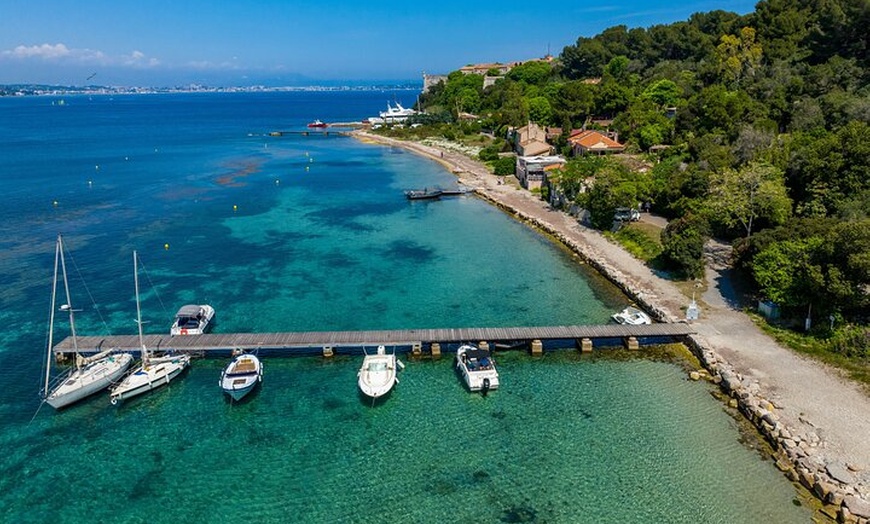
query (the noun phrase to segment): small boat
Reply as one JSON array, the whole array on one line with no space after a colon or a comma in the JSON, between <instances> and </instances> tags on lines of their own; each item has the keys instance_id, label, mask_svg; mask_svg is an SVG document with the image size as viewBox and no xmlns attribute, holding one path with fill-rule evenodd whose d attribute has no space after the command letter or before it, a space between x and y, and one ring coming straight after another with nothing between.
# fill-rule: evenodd
<instances>
[{"instance_id":1,"label":"small boat","mask_svg":"<svg viewBox=\"0 0 870 524\"><path fill-rule=\"evenodd\" d=\"M316 120L307 124L308 129L309 128L325 128L329 125L323 122L318 119L316 119Z\"/></svg>"},{"instance_id":2,"label":"small boat","mask_svg":"<svg viewBox=\"0 0 870 524\"><path fill-rule=\"evenodd\" d=\"M397 382L397 366L402 366L394 354L387 354L384 345L378 346L377 353L372 355L366 354L362 365L358 373L358 385L362 393L374 400L387 394Z\"/></svg>"},{"instance_id":3,"label":"small boat","mask_svg":"<svg viewBox=\"0 0 870 524\"><path fill-rule=\"evenodd\" d=\"M256 385L262 381L263 370L261 362L254 354L238 354L224 370L221 375L220 384L222 390L234 400L239 401L256 387Z\"/></svg>"},{"instance_id":4,"label":"small boat","mask_svg":"<svg viewBox=\"0 0 870 524\"><path fill-rule=\"evenodd\" d=\"M175 319L172 325L170 332L172 336L181 335L199 335L204 333L208 329L209 325L215 314L213 306L207 305L185 305L180 308L176 314Z\"/></svg>"},{"instance_id":5,"label":"small boat","mask_svg":"<svg viewBox=\"0 0 870 524\"><path fill-rule=\"evenodd\" d=\"M462 375L469 390L473 392L480 391L485 394L490 390L497 389L499 385L499 379L494 360L491 355L490 351L486 349L480 349L472 345L464 344L457 349L456 362L456 368Z\"/></svg>"},{"instance_id":6,"label":"small boat","mask_svg":"<svg viewBox=\"0 0 870 524\"><path fill-rule=\"evenodd\" d=\"M70 299L62 236L58 235L56 251L54 276L52 288L51 307L45 382L42 394L44 401L56 409L60 409L106 388L122 377L134 359L130 353L120 353L110 349L88 357L83 356L76 352L74 367L52 381L51 374L53 336L58 278L58 266L62 271L63 286L66 293L66 302L57 309L68 314L73 347L77 349L74 312Z\"/></svg>"},{"instance_id":7,"label":"small boat","mask_svg":"<svg viewBox=\"0 0 870 524\"><path fill-rule=\"evenodd\" d=\"M136 367L132 373L126 376L122 382L110 390L110 400L113 405L121 401L147 392L166 384L179 375L190 364L190 356L186 354L175 355L169 354L158 357L152 356L144 343L139 296L137 253L133 251L135 288L137 311L138 337L142 355L140 365Z\"/></svg>"},{"instance_id":8,"label":"small boat","mask_svg":"<svg viewBox=\"0 0 870 524\"><path fill-rule=\"evenodd\" d=\"M405 196L410 200L415 200L436 199L443 195L443 191L438 188L426 188L421 190L409 190L405 191Z\"/></svg>"},{"instance_id":9,"label":"small boat","mask_svg":"<svg viewBox=\"0 0 870 524\"><path fill-rule=\"evenodd\" d=\"M635 307L629 306L619 312L612 315L611 318L616 322L620 324L633 325L643 325L652 323L651 318L646 313Z\"/></svg>"},{"instance_id":10,"label":"small boat","mask_svg":"<svg viewBox=\"0 0 870 524\"><path fill-rule=\"evenodd\" d=\"M471 190L466 188L458 188L454 189L441 189L442 196L459 196L464 195L471 192Z\"/></svg>"}]
</instances>

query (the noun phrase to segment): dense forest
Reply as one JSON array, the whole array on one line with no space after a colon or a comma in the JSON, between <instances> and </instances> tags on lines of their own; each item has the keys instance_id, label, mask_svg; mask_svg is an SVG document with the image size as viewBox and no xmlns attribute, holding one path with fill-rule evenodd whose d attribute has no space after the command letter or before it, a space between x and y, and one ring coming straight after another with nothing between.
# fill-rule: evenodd
<instances>
[{"instance_id":1,"label":"dense forest","mask_svg":"<svg viewBox=\"0 0 870 524\"><path fill-rule=\"evenodd\" d=\"M456 121L463 112L480 116L477 124L455 123L453 129L488 129L501 138L508 128L531 122L567 130L593 126L604 119L630 153L650 160L651 170L631 169L617 159L573 158L555 179L559 189L590 212L594 227L611 228L614 207L650 202L654 211L671 219L662 236L661 260L668 269L691 279L703 273L702 247L710 236L734 242L734 264L746 272L761 297L776 301L787 315L802 319L810 308L816 318L831 319L830 325L866 324L870 303L870 172L870 3L866 0L763 0L747 16L721 11L694 14L686 21L643 28L612 27L593 37L581 37L552 61L528 61L484 89L484 76L454 72L423 96L421 103L431 121ZM566 152L564 137L554 144ZM498 140L491 148L510 148ZM864 330L863 351L870 345Z\"/></svg>"}]
</instances>

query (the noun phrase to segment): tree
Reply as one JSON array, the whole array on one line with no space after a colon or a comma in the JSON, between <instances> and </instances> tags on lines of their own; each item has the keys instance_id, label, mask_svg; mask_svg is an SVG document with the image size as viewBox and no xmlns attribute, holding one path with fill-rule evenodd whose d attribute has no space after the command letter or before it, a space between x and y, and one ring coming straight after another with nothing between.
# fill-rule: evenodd
<instances>
[{"instance_id":1,"label":"tree","mask_svg":"<svg viewBox=\"0 0 870 524\"><path fill-rule=\"evenodd\" d=\"M529 113L529 119L534 122L545 125L548 125L552 123L553 111L549 101L546 97L538 96L528 101Z\"/></svg>"},{"instance_id":2,"label":"tree","mask_svg":"<svg viewBox=\"0 0 870 524\"><path fill-rule=\"evenodd\" d=\"M667 79L662 79L651 84L641 93L641 98L652 100L659 108L664 108L674 106L678 103L681 95L681 90L677 84L671 80Z\"/></svg>"},{"instance_id":3,"label":"tree","mask_svg":"<svg viewBox=\"0 0 870 524\"><path fill-rule=\"evenodd\" d=\"M773 225L783 224L791 212L791 200L787 194L782 171L768 164L760 163L752 163L738 170L726 169L712 177L709 201L710 215L727 227L731 228L739 225L744 229L747 237L751 235L756 221L762 219Z\"/></svg>"},{"instance_id":4,"label":"tree","mask_svg":"<svg viewBox=\"0 0 870 524\"><path fill-rule=\"evenodd\" d=\"M662 246L662 257L665 264L668 268L691 279L700 278L704 273L704 263L703 256L705 243L709 235L709 227L706 221L698 215L686 215L688 216L669 222L661 234Z\"/></svg>"},{"instance_id":5,"label":"tree","mask_svg":"<svg viewBox=\"0 0 870 524\"><path fill-rule=\"evenodd\" d=\"M738 35L723 35L717 48L717 58L720 75L727 82L736 83L746 77L753 77L760 66L762 54L762 46L756 42L756 33L753 27L743 27Z\"/></svg>"}]
</instances>

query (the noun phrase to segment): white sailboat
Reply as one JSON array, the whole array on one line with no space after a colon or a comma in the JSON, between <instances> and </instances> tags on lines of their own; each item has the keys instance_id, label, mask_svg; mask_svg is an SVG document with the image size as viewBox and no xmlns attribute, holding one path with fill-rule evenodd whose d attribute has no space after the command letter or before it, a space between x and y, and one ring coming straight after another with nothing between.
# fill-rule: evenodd
<instances>
[{"instance_id":1,"label":"white sailboat","mask_svg":"<svg viewBox=\"0 0 870 524\"><path fill-rule=\"evenodd\" d=\"M114 349L107 350L88 357L83 357L78 351L75 327L74 311L71 301L66 269L62 236L58 235L57 241L51 302L50 322L47 353L45 384L42 394L44 401L57 410L104 389L120 378L132 362L133 356L127 353L116 353ZM60 306L60 310L69 314L71 336L75 353L75 366L62 375L52 380L51 373L54 320L56 308L56 301L59 266L61 270L66 299L66 303Z\"/></svg>"},{"instance_id":2,"label":"white sailboat","mask_svg":"<svg viewBox=\"0 0 870 524\"><path fill-rule=\"evenodd\" d=\"M120 401L145 393L168 383L180 374L190 364L190 356L185 354L156 357L152 356L145 345L142 329L141 312L139 296L138 267L137 253L133 251L135 289L137 312L138 333L142 356L140 365L119 384L110 391L111 404L116 404Z\"/></svg>"}]
</instances>

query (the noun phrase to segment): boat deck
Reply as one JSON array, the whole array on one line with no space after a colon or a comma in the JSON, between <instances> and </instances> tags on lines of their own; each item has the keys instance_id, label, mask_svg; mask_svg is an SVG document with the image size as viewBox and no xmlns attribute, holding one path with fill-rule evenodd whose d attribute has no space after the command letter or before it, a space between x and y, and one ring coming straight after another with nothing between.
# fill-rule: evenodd
<instances>
[{"instance_id":1,"label":"boat deck","mask_svg":"<svg viewBox=\"0 0 870 524\"><path fill-rule=\"evenodd\" d=\"M269 333L217 333L179 336L161 335L146 335L143 342L151 350L172 350L205 354L216 353L223 355L235 349L305 355L319 352L327 348L357 353L365 347L384 345L403 351L416 350L437 343L450 350L450 344L484 341L505 347L527 347L527 343L536 340L544 342L589 339L601 345L630 338L636 339L639 345L661 343L663 339L679 339L696 332L689 323L658 323L649 325L622 325L616 324L572 326L468 328L454 328L366 331L324 331ZM86 354L111 348L138 353L140 346L137 335L116 336L79 336L77 340L80 353ZM52 348L58 357L73 352L72 339L68 337Z\"/></svg>"}]
</instances>

